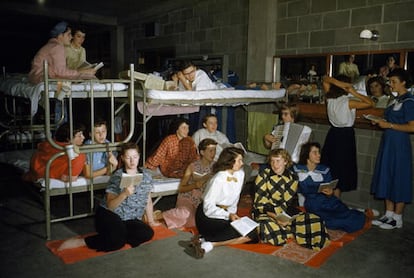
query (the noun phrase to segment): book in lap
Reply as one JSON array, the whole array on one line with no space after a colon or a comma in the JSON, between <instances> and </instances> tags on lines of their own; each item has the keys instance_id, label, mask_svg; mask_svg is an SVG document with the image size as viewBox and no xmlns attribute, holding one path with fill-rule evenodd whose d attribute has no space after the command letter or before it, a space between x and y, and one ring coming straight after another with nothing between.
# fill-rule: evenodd
<instances>
[{"instance_id":1,"label":"book in lap","mask_svg":"<svg viewBox=\"0 0 414 278\"><path fill-rule=\"evenodd\" d=\"M292 216L284 212L281 213L276 215L276 219L278 222L285 223L291 223L299 214L294 215Z\"/></svg>"},{"instance_id":2,"label":"book in lap","mask_svg":"<svg viewBox=\"0 0 414 278\"><path fill-rule=\"evenodd\" d=\"M242 236L246 236L248 234L260 224L258 223L246 216L245 216L231 222L232 227L238 231Z\"/></svg>"},{"instance_id":3,"label":"book in lap","mask_svg":"<svg viewBox=\"0 0 414 278\"><path fill-rule=\"evenodd\" d=\"M139 185L141 182L143 178L143 174L142 173L132 174L134 175L123 173L122 176L120 186L121 189L123 189L131 185Z\"/></svg>"},{"instance_id":4,"label":"book in lap","mask_svg":"<svg viewBox=\"0 0 414 278\"><path fill-rule=\"evenodd\" d=\"M318 193L322 192L324 189L328 188L335 189L337 185L338 181L338 179L335 179L330 182L324 183L322 183L320 184L318 189Z\"/></svg>"}]
</instances>

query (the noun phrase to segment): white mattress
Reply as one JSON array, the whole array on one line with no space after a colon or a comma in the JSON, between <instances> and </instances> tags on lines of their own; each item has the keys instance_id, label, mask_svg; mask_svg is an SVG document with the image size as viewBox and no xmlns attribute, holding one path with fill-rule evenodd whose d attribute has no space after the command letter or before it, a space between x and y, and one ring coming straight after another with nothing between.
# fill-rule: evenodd
<instances>
[{"instance_id":1,"label":"white mattress","mask_svg":"<svg viewBox=\"0 0 414 278\"><path fill-rule=\"evenodd\" d=\"M29 171L30 163L30 159L34 151L35 150L19 150L21 151L0 152L0 162L6 164L13 165L21 170L22 173ZM154 171L150 171L153 177L153 188L152 192L156 195L162 195L165 193L175 194L178 190L180 179L174 178L167 178L161 175L158 169ZM50 189L61 189L69 187L69 182L64 182L60 180L56 179L51 179ZM71 184L74 187L84 186L90 184L90 180L83 177L78 177L78 179ZM100 176L95 178L94 179L94 184L98 184L107 183L109 179L109 176ZM41 179L37 182L44 188L45 186L45 179Z\"/></svg>"},{"instance_id":2,"label":"white mattress","mask_svg":"<svg viewBox=\"0 0 414 278\"><path fill-rule=\"evenodd\" d=\"M31 114L32 116L36 114L38 108L38 104L42 96L41 92L43 92L45 88L44 81L36 85L29 84L27 77L20 75L4 80L0 80L0 91L4 92L6 96L7 95L16 97L20 97L30 99L31 103ZM117 92L121 91L125 91L128 87L128 85L124 83L114 82L105 81L105 83L98 83L98 79L97 82L90 82L72 83L70 84L72 95L72 97L84 97L88 96L83 92L89 92L91 88L91 83L93 88L94 92L105 92L113 90ZM57 83L52 81L49 85L49 97L54 98L57 87Z\"/></svg>"},{"instance_id":3,"label":"white mattress","mask_svg":"<svg viewBox=\"0 0 414 278\"><path fill-rule=\"evenodd\" d=\"M209 90L193 91L173 91L155 90L151 89L146 91L148 103L161 103L175 105L206 105L204 106L212 105L217 106L234 105L232 106L260 102L268 102L285 97L285 89L273 90L237 90L230 88L224 89ZM136 91L136 95L143 97L143 91Z\"/></svg>"}]
</instances>

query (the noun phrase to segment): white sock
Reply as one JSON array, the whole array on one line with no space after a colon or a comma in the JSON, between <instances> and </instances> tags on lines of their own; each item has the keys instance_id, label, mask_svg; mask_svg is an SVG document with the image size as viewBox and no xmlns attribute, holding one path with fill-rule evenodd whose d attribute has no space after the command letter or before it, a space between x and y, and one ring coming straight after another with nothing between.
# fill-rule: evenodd
<instances>
[{"instance_id":1,"label":"white sock","mask_svg":"<svg viewBox=\"0 0 414 278\"><path fill-rule=\"evenodd\" d=\"M213 248L213 244L210 242L206 241L201 243L201 248L204 249L205 253L206 253L210 252Z\"/></svg>"},{"instance_id":2,"label":"white sock","mask_svg":"<svg viewBox=\"0 0 414 278\"><path fill-rule=\"evenodd\" d=\"M385 215L388 219L392 219L394 215L394 212L392 211L387 210L385 214Z\"/></svg>"},{"instance_id":3,"label":"white sock","mask_svg":"<svg viewBox=\"0 0 414 278\"><path fill-rule=\"evenodd\" d=\"M402 221L402 214L395 214L394 212L393 219L397 221Z\"/></svg>"}]
</instances>

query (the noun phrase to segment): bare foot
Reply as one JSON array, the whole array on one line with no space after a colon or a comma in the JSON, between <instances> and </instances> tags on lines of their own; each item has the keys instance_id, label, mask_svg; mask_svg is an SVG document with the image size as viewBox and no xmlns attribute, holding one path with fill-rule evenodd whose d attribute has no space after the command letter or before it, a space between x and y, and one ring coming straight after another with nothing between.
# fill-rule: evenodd
<instances>
[{"instance_id":1,"label":"bare foot","mask_svg":"<svg viewBox=\"0 0 414 278\"><path fill-rule=\"evenodd\" d=\"M278 90L279 89L280 89L282 84L280 83L282 82L275 82L273 83L272 84L272 89Z\"/></svg>"},{"instance_id":2,"label":"bare foot","mask_svg":"<svg viewBox=\"0 0 414 278\"><path fill-rule=\"evenodd\" d=\"M155 221L147 223L151 226L159 226L163 225L163 222L161 221Z\"/></svg>"},{"instance_id":3,"label":"bare foot","mask_svg":"<svg viewBox=\"0 0 414 278\"><path fill-rule=\"evenodd\" d=\"M61 251L67 249L77 248L78 247L85 246L86 244L83 238L71 238L69 239L64 241L57 250L57 251Z\"/></svg>"}]
</instances>

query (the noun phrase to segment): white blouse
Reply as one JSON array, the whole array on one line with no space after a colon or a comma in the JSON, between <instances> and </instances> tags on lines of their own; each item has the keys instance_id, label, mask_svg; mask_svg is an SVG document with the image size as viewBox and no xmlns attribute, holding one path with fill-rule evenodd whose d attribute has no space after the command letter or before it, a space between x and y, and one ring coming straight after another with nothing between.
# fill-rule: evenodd
<instances>
[{"instance_id":1,"label":"white blouse","mask_svg":"<svg viewBox=\"0 0 414 278\"><path fill-rule=\"evenodd\" d=\"M232 176L227 170L216 173L209 181L203 196L203 209L204 213L207 217L212 218L228 220L231 213L235 214L237 212L237 208L245 174L242 169L238 171L236 171Z\"/></svg>"}]
</instances>

